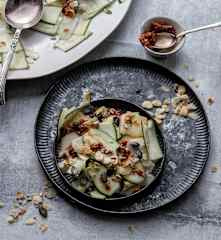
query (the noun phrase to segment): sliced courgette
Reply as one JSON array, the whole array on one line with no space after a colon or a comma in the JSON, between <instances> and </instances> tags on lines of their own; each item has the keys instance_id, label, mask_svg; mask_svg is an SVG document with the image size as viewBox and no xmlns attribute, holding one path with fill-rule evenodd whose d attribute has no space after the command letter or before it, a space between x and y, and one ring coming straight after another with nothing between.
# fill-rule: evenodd
<instances>
[{"instance_id":1,"label":"sliced courgette","mask_svg":"<svg viewBox=\"0 0 221 240\"><path fill-rule=\"evenodd\" d=\"M115 141L117 140L116 131L114 126L113 117L109 117L99 124L99 130L105 133L115 140Z\"/></svg>"},{"instance_id":2,"label":"sliced courgette","mask_svg":"<svg viewBox=\"0 0 221 240\"><path fill-rule=\"evenodd\" d=\"M152 162L156 163L157 161L163 157L163 154L160 146L159 143L156 133L155 125L153 121L154 120L148 120L148 122L149 123L141 125L143 126L143 132L144 136L145 144L147 148L147 150L149 154L149 158Z\"/></svg>"},{"instance_id":3,"label":"sliced courgette","mask_svg":"<svg viewBox=\"0 0 221 240\"><path fill-rule=\"evenodd\" d=\"M80 192L84 193L87 187L86 186L86 185L81 184L79 180L76 180L71 183L71 184L73 188Z\"/></svg>"},{"instance_id":4,"label":"sliced courgette","mask_svg":"<svg viewBox=\"0 0 221 240\"><path fill-rule=\"evenodd\" d=\"M89 2L90 1L84 0L80 0L80 10L84 12L83 15L84 18L89 19L94 17L101 12L107 7L111 5L115 0L93 0Z\"/></svg>"},{"instance_id":5,"label":"sliced courgette","mask_svg":"<svg viewBox=\"0 0 221 240\"><path fill-rule=\"evenodd\" d=\"M107 169L103 166L97 163L90 163L88 167L87 166L87 171L93 182L98 191L105 195L110 197L111 196L116 193L119 192L121 187L120 182L116 177L117 176L107 177Z\"/></svg>"},{"instance_id":6,"label":"sliced courgette","mask_svg":"<svg viewBox=\"0 0 221 240\"><path fill-rule=\"evenodd\" d=\"M61 7L62 9L63 5L63 1L61 0L47 0L46 3L46 4L50 6L54 6Z\"/></svg>"},{"instance_id":7,"label":"sliced courgette","mask_svg":"<svg viewBox=\"0 0 221 240\"><path fill-rule=\"evenodd\" d=\"M10 65L10 69L13 70L17 70L28 69L29 67L29 66L26 60L25 52L23 51L18 51L20 52L16 52L13 57L12 61ZM6 60L7 54L8 53L3 53L3 63Z\"/></svg>"},{"instance_id":8,"label":"sliced courgette","mask_svg":"<svg viewBox=\"0 0 221 240\"><path fill-rule=\"evenodd\" d=\"M80 136L78 137L74 139L73 138L72 145L72 146L75 152L79 154L80 153L80 149L83 144L83 138L84 137Z\"/></svg>"},{"instance_id":9,"label":"sliced courgette","mask_svg":"<svg viewBox=\"0 0 221 240\"><path fill-rule=\"evenodd\" d=\"M60 158L65 152L67 148L71 146L73 141L76 139L80 138L79 137L76 133L71 133L69 134L68 134L63 137L62 138L60 143L58 147L59 155Z\"/></svg>"},{"instance_id":10,"label":"sliced courgette","mask_svg":"<svg viewBox=\"0 0 221 240\"><path fill-rule=\"evenodd\" d=\"M50 24L40 21L39 23L32 28L33 29L40 32L45 33L52 36L55 36L57 32L59 24L58 23L55 25Z\"/></svg>"},{"instance_id":11,"label":"sliced courgette","mask_svg":"<svg viewBox=\"0 0 221 240\"><path fill-rule=\"evenodd\" d=\"M79 17L77 16L73 18L68 17L64 16L63 16L58 28L57 33L60 39L60 40L64 40L69 39L72 35L74 33L79 21Z\"/></svg>"},{"instance_id":12,"label":"sliced courgette","mask_svg":"<svg viewBox=\"0 0 221 240\"><path fill-rule=\"evenodd\" d=\"M58 48L66 52L67 51L68 51L78 45L82 42L89 38L92 34L93 33L89 32L84 35L80 36L81 35L72 35L69 39L65 40L59 40L55 43L54 47L57 48Z\"/></svg>"},{"instance_id":13,"label":"sliced courgette","mask_svg":"<svg viewBox=\"0 0 221 240\"><path fill-rule=\"evenodd\" d=\"M61 134L61 130L64 125L66 117L68 116L70 112L74 111L76 108L77 107L73 107L69 109L68 108L64 108L61 113L59 117L58 128L58 138L60 138Z\"/></svg>"},{"instance_id":14,"label":"sliced courgette","mask_svg":"<svg viewBox=\"0 0 221 240\"><path fill-rule=\"evenodd\" d=\"M128 181L135 184L140 184L144 182L145 178L145 171L144 167L141 162L137 162L129 175L125 175L124 178Z\"/></svg>"},{"instance_id":15,"label":"sliced courgette","mask_svg":"<svg viewBox=\"0 0 221 240\"><path fill-rule=\"evenodd\" d=\"M92 191L89 193L92 198L101 199L105 199L106 197L106 196L95 190L93 191Z\"/></svg>"},{"instance_id":16,"label":"sliced courgette","mask_svg":"<svg viewBox=\"0 0 221 240\"><path fill-rule=\"evenodd\" d=\"M74 34L77 35L85 35L87 33L89 26L91 22L91 20L89 19L85 19L81 17L80 16L79 21L74 31Z\"/></svg>"},{"instance_id":17,"label":"sliced courgette","mask_svg":"<svg viewBox=\"0 0 221 240\"><path fill-rule=\"evenodd\" d=\"M55 25L57 22L60 16L61 12L62 9L60 7L52 6L45 6L44 9L43 15L41 19L42 22L43 20L43 22Z\"/></svg>"},{"instance_id":18,"label":"sliced courgette","mask_svg":"<svg viewBox=\"0 0 221 240\"><path fill-rule=\"evenodd\" d=\"M90 129L88 133L92 138L94 138L95 141L97 141L97 143L101 143L108 149L114 152L115 154L118 147L118 143L115 140L105 133L101 131L98 129Z\"/></svg>"}]
</instances>

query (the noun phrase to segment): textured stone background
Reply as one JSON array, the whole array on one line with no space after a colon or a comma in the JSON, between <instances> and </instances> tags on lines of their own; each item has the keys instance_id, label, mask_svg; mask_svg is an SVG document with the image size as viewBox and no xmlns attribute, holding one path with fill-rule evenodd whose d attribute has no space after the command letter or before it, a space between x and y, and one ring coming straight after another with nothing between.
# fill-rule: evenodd
<instances>
[{"instance_id":1,"label":"textured stone background","mask_svg":"<svg viewBox=\"0 0 221 240\"><path fill-rule=\"evenodd\" d=\"M36 157L33 144L33 131L36 115L45 93L54 80L53 75L49 78L8 83L8 104L0 108L0 198L6 202L6 206L0 210L0 239L4 240L25 239L77 239L123 239L147 239L156 240L175 239L210 240L220 239L221 229L221 204L220 200L221 194L221 171L219 141L221 134L220 124L221 120L221 114L217 112L221 102L221 72L220 68L221 60L221 29L214 30L189 36L183 50L179 55L163 60L153 59L146 54L137 42L137 35L139 31L139 27L145 18L156 16L168 16L176 19L187 28L209 23L220 21L221 2L217 0L205 0L201 1L189 0L134 0L130 11L118 30L106 41L80 62L108 56L127 56L138 57L160 63L178 74L185 79L193 76L200 85L196 90L206 109L211 125L212 145L210 158L202 176L192 189L181 198L163 209L135 217L117 217L100 215L72 206L60 197L55 200L51 201L52 208L48 218L49 230L43 234L34 226L25 226L23 221L9 227L5 220L16 191L37 192L41 190L45 177ZM213 106L208 106L206 98L211 95L217 100ZM217 173L212 173L210 168L215 165L219 167ZM190 67L186 70L182 64L186 64Z\"/></svg>"}]
</instances>

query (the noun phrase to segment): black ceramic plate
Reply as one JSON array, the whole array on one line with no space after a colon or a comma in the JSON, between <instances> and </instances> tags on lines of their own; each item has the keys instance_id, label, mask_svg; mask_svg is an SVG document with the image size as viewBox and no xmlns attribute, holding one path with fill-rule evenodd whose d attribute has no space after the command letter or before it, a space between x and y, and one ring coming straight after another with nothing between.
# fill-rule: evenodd
<instances>
[{"instance_id":1,"label":"black ceramic plate","mask_svg":"<svg viewBox=\"0 0 221 240\"><path fill-rule=\"evenodd\" d=\"M162 67L147 61L128 58L109 58L85 64L76 68L65 76L50 89L41 107L36 121L35 136L35 141L36 151L41 164L48 176L54 184L69 200L77 202L83 205L96 210L109 213L125 214L142 212L157 208L169 203L182 195L199 177L208 158L210 141L208 121L201 103L191 88L181 79L173 73ZM56 138L56 130L59 114L64 107L70 107L79 104L84 89L89 88L94 94L94 100L106 97L122 98L131 102L138 104L149 98L154 98L161 99L174 97L174 93L173 88L175 83L185 85L191 100L197 107L198 119L194 120L178 117L172 114L168 115L162 126L162 130L166 143L166 148L167 155L162 176L158 180L158 184L150 193L133 203L123 206L113 206L111 209L97 206L89 201L82 201L76 198L73 191L59 173L54 157L53 145ZM161 86L167 86L172 90L167 93Z\"/></svg>"}]
</instances>

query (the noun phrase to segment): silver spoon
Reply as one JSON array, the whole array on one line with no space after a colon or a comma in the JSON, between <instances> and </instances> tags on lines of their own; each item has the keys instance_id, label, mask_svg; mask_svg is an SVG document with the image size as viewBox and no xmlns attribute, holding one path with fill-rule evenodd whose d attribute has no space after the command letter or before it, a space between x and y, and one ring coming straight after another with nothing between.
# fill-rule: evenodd
<instances>
[{"instance_id":1,"label":"silver spoon","mask_svg":"<svg viewBox=\"0 0 221 240\"><path fill-rule=\"evenodd\" d=\"M8 51L7 56L2 68L0 78L0 103L1 105L5 104L5 91L6 79L9 67L11 62L19 39L22 31L24 29L30 28L35 25L40 21L43 11L43 1L41 0L8 0L5 5L4 13L5 21L11 26L16 29Z\"/></svg>"},{"instance_id":2,"label":"silver spoon","mask_svg":"<svg viewBox=\"0 0 221 240\"><path fill-rule=\"evenodd\" d=\"M200 27L189 30L184 31L176 35L171 33L163 32L161 33L157 33L157 40L155 44L156 45L151 46L152 49L164 50L170 48L172 48L179 40L180 39L191 33L192 33L196 32L213 28L221 26L221 22L217 22L219 23L216 23Z\"/></svg>"}]
</instances>

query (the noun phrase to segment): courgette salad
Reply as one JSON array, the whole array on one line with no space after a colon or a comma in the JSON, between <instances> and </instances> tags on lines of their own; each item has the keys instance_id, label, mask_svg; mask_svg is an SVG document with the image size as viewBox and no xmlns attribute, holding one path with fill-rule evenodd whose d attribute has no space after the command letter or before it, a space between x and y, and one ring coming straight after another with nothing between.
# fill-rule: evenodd
<instances>
[{"instance_id":1,"label":"courgette salad","mask_svg":"<svg viewBox=\"0 0 221 240\"><path fill-rule=\"evenodd\" d=\"M102 106L97 108L90 104L77 108L64 109L60 116L58 131L58 142L57 146L58 158L58 166L63 173L71 176L73 180L71 184L77 190L94 198L100 199L104 199L127 196L137 192L152 182L154 178L152 171L155 165L163 156L158 140L153 120L141 116L139 112L123 111L121 109L109 108Z\"/></svg>"}]
</instances>

